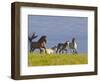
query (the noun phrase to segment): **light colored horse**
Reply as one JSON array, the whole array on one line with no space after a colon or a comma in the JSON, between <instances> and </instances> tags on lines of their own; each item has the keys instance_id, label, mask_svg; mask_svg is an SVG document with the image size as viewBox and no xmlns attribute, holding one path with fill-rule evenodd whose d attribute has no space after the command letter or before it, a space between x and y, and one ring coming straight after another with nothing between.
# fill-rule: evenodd
<instances>
[{"instance_id":1,"label":"light colored horse","mask_svg":"<svg viewBox=\"0 0 100 82\"><path fill-rule=\"evenodd\" d=\"M46 53L48 54L52 54L56 53L56 46L55 46L51 48L46 48Z\"/></svg>"},{"instance_id":2,"label":"light colored horse","mask_svg":"<svg viewBox=\"0 0 100 82\"><path fill-rule=\"evenodd\" d=\"M72 54L77 54L78 53L77 48L77 44L74 37L73 39L72 37L72 42L68 42L68 49L70 49Z\"/></svg>"},{"instance_id":3,"label":"light colored horse","mask_svg":"<svg viewBox=\"0 0 100 82\"><path fill-rule=\"evenodd\" d=\"M49 54L53 54L55 51L54 50L50 48L46 48L46 53Z\"/></svg>"}]
</instances>

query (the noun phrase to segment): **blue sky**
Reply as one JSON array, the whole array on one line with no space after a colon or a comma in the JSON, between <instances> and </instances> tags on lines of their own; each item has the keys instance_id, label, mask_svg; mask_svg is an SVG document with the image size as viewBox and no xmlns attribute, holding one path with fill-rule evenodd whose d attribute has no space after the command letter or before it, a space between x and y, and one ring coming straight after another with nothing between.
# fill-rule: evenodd
<instances>
[{"instance_id":1,"label":"blue sky","mask_svg":"<svg viewBox=\"0 0 100 82\"><path fill-rule=\"evenodd\" d=\"M78 52L82 53L86 53L87 51L87 41L88 37L87 36L88 32L87 27L88 29L87 25L88 27L87 23L88 25L88 18L86 17L78 17L62 16L47 16L33 15L29 15L28 18L28 32L30 37L34 31L38 36L35 40L36 42L42 35L46 35L47 37L47 47L50 47L48 48L55 46L53 45L58 45L56 44L61 43L67 41L71 41L74 36L76 39L76 40L78 47Z\"/></svg>"}]
</instances>

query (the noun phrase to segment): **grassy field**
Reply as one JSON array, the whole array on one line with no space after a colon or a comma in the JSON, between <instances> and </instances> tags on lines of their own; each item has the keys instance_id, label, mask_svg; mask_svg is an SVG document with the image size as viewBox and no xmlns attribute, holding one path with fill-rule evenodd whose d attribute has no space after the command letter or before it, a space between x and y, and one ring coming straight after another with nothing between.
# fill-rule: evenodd
<instances>
[{"instance_id":1,"label":"grassy field","mask_svg":"<svg viewBox=\"0 0 100 82\"><path fill-rule=\"evenodd\" d=\"M45 66L50 65L48 66L53 65L69 65L82 64L87 64L88 62L88 58L86 54L80 54L76 55L68 54L47 54L41 53L43 54L35 53L29 53L28 58L28 66Z\"/></svg>"}]
</instances>

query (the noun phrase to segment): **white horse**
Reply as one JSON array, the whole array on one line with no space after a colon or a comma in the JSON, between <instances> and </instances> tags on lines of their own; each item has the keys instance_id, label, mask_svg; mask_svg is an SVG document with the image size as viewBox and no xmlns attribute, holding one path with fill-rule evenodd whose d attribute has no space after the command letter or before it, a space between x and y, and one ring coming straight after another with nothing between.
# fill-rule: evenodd
<instances>
[{"instance_id":1,"label":"white horse","mask_svg":"<svg viewBox=\"0 0 100 82\"><path fill-rule=\"evenodd\" d=\"M49 54L53 54L55 51L54 50L50 48L46 48L46 53Z\"/></svg>"},{"instance_id":2,"label":"white horse","mask_svg":"<svg viewBox=\"0 0 100 82\"><path fill-rule=\"evenodd\" d=\"M49 54L54 54L56 50L56 46L55 46L51 48L46 48L46 53Z\"/></svg>"},{"instance_id":3,"label":"white horse","mask_svg":"<svg viewBox=\"0 0 100 82\"><path fill-rule=\"evenodd\" d=\"M68 49L70 49L73 54L77 54L78 53L77 48L77 44L74 37L73 39L72 37L72 42L68 42Z\"/></svg>"}]
</instances>

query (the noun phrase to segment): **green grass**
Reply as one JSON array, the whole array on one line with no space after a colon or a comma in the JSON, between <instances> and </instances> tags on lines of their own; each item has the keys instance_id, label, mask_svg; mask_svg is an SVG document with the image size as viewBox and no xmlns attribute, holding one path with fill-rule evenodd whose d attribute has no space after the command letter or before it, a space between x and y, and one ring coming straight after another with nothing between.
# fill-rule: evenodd
<instances>
[{"instance_id":1,"label":"green grass","mask_svg":"<svg viewBox=\"0 0 100 82\"><path fill-rule=\"evenodd\" d=\"M29 53L28 56L28 66L45 66L50 65L48 66L53 65L68 65L83 64L87 64L88 63L88 59L86 54L74 54L76 55L70 54L49 54L41 53L43 54L37 53Z\"/></svg>"}]
</instances>

